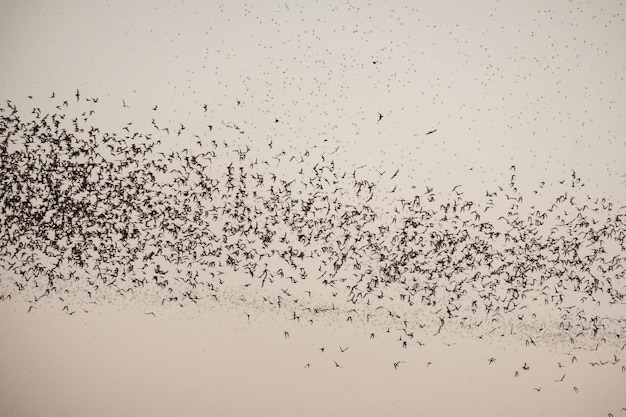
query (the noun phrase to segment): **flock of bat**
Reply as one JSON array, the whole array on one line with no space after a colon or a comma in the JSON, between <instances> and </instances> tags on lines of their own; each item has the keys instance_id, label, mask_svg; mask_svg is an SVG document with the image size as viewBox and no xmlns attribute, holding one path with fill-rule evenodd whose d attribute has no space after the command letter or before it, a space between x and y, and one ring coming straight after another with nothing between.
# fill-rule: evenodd
<instances>
[{"instance_id":1,"label":"flock of bat","mask_svg":"<svg viewBox=\"0 0 626 417\"><path fill-rule=\"evenodd\" d=\"M363 178L355 167L339 167L332 154L313 149L280 152L271 142L258 146L242 145L212 128L195 136L183 125L169 129L154 124L150 131L136 133L127 125L118 133L108 133L88 123L94 109L71 116L74 99L64 100L49 113L37 107L25 112L8 100L0 108L0 301L27 300L29 312L43 302L55 302L69 315L104 302L144 303L152 316L162 306L184 307L204 303L229 303L245 307L248 322L255 310L277 309L299 326L310 326L323 319L364 325L371 340L380 333L394 334L401 346L418 345L446 336L517 338L530 348L547 342L575 350L611 346L615 355L597 365L617 364L625 345L626 243L626 206L616 207L607 199L586 195L580 178L572 172L546 207L527 204L517 187L514 165L506 176L511 179L476 202L465 198L458 185L444 199L426 184L416 184L414 195L398 195L392 208L381 205L376 197L396 190L378 192L376 178ZM164 149L170 135L193 137L194 146L173 151ZM75 101L95 105L97 99L83 99L77 90ZM388 180L400 180L397 169ZM392 363L398 371L403 361Z\"/></svg>"}]
</instances>

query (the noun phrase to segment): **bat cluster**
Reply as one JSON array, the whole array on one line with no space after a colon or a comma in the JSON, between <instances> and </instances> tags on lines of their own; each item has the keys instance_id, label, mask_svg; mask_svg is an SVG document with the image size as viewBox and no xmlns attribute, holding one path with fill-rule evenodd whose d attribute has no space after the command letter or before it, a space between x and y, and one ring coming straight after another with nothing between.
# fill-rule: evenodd
<instances>
[{"instance_id":1,"label":"bat cluster","mask_svg":"<svg viewBox=\"0 0 626 417\"><path fill-rule=\"evenodd\" d=\"M93 110L71 118L72 105L65 101L48 114L36 108L26 114L10 101L0 108L0 301L22 298L35 306L44 300L58 300L68 314L100 302L115 300L184 306L212 302L250 303L251 308L281 308L291 319L312 323L316 316L330 311L348 321L401 323L401 343L418 343L413 328L437 334L447 331L530 335L532 343L543 334L560 341L601 339L617 344L623 325L621 316L600 315L598 307L623 306L626 289L625 265L626 207L616 207L606 198L593 198L582 192L583 185L575 173L560 183L561 191L544 207L526 205L512 175L510 181L478 201L468 200L456 186L445 200L426 184L416 185L414 196L399 196L392 208L378 203L376 180L359 176L356 168L340 167L332 155L312 148L290 154L269 146L270 156L250 146L237 146L214 130L195 135L199 146L163 151L170 132L156 126L149 132L133 132L127 125L121 133L107 133L88 122ZM391 179L401 180L397 170Z\"/></svg>"}]
</instances>

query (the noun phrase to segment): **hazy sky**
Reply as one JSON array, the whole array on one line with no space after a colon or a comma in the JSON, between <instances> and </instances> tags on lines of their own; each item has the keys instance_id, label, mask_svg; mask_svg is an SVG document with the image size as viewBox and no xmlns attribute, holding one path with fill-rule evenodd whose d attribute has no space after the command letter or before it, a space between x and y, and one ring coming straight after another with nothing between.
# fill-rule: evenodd
<instances>
[{"instance_id":1,"label":"hazy sky","mask_svg":"<svg viewBox=\"0 0 626 417\"><path fill-rule=\"evenodd\" d=\"M445 191L460 183L468 194L484 195L485 189L507 183L514 164L523 195L544 180L547 188L575 171L587 184L589 194L626 201L626 46L626 8L621 1L383 1L164 1L0 0L0 100L10 99L26 112L32 107L72 102L78 88L83 98L97 97L98 127L149 126L153 117L163 126L186 125L188 134L205 134L210 124L216 137L254 145L302 151L315 146L333 155L341 171L365 164L373 171L399 169L399 191L431 184ZM1 307L0 342L0 410L9 415L294 415L521 415L590 415L600 409L620 410L625 374L608 367L567 368L567 384L552 383L562 377L556 361L571 361L564 353L474 342L399 349L396 342L379 338L373 341L342 323L313 333L292 324L290 339L283 337L284 323L271 317L244 322L242 313L197 311L149 317L142 305L139 312L101 310L68 318L63 311L48 315L43 309L26 315L24 305L4 303ZM534 372L516 379L511 372L532 361ZM188 138L158 137L173 147L187 147ZM233 138L228 126L235 124L246 132ZM320 356L319 346L327 346L327 356ZM492 367L487 362L492 355L499 359ZM337 345L351 347L345 355Z\"/></svg>"},{"instance_id":2,"label":"hazy sky","mask_svg":"<svg viewBox=\"0 0 626 417\"><path fill-rule=\"evenodd\" d=\"M620 1L433 2L427 1L326 2L102 1L0 1L0 55L2 59L1 96L19 102L32 94L40 101L55 91L59 97L72 97L77 87L86 96L100 97L99 112L112 115L124 99L131 110L122 117L146 120L155 115L149 111L157 103L160 117L172 123L184 122L198 130L206 129L205 121L221 126L221 120L245 126L247 140L284 146L326 145L330 151L341 144L337 157L350 165L366 161L371 167L402 166L405 184L440 184L448 189L459 182L482 190L504 179L511 164L517 164L519 181L532 185L568 177L573 169L588 183L590 194L623 195L626 151L626 86L625 9ZM436 135L423 135L436 128ZM385 116L378 124L378 112Z\"/></svg>"}]
</instances>

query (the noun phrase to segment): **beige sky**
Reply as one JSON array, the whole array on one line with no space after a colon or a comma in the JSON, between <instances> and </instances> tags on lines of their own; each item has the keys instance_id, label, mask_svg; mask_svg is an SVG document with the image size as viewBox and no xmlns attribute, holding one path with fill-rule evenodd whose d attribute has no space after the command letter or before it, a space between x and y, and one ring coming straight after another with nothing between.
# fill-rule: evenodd
<instances>
[{"instance_id":1,"label":"beige sky","mask_svg":"<svg viewBox=\"0 0 626 417\"><path fill-rule=\"evenodd\" d=\"M32 94L41 100L55 90L59 96L72 97L76 88L101 99L97 111L108 116L125 100L131 106L133 119L150 119L152 105L159 104L159 116L174 123L196 123L196 131L205 130L207 117L215 126L226 120L246 125L246 140L263 143L270 138L279 146L325 144L331 149L340 144L338 155L349 164L379 167L402 165L406 183L427 182L448 189L463 179L466 187L483 190L503 177L512 163L518 167L519 180L535 186L542 179L549 183L577 171L594 194L616 198L624 193L622 155L626 155L625 90L626 52L622 40L626 31L623 6L618 1L584 2L569 1L539 2L425 2L287 2L142 1L124 2L34 1L3 1L0 34L0 54L3 64L0 94L17 102ZM201 105L208 104L209 113L204 115ZM437 135L423 135L436 128ZM377 124L379 111L385 118Z\"/></svg>"},{"instance_id":2,"label":"beige sky","mask_svg":"<svg viewBox=\"0 0 626 417\"><path fill-rule=\"evenodd\" d=\"M626 140L626 7L620 1L332 1L86 1L0 0L0 97L26 107L72 99L79 88L83 97L98 97L98 121L114 130L127 121L147 125L154 116L165 125L185 124L190 132L205 133L210 123L216 135L229 135L227 124L243 126L247 134L232 140L264 147L271 140L277 149L306 149L315 145L329 152L339 147L334 159L346 171L366 163L372 170L401 170L398 179L402 191L431 184L445 191L458 184L476 195L505 182L514 163L521 186L529 190L542 180L549 185L570 176L572 168L587 184L587 193L624 203ZM571 360L560 352L520 350L460 339L448 353L443 344L405 350L337 324L309 333L295 329L287 344L281 323L267 318L252 326L239 314L168 313L154 318L132 308L68 317L42 311L27 315L3 304L0 318L0 415L135 415L259 415L285 416L476 415L623 415L626 375L617 368L567 368L567 384L554 384L561 375L557 363ZM533 363L533 373L525 379L512 377L524 362ZM187 143L163 137L174 149ZM330 349L322 360L318 349L322 344ZM345 354L336 350L339 344L352 346ZM484 365L492 355L498 359L494 365ZM335 369L333 361L342 361L343 369ZM404 361L396 372L392 362Z\"/></svg>"}]
</instances>

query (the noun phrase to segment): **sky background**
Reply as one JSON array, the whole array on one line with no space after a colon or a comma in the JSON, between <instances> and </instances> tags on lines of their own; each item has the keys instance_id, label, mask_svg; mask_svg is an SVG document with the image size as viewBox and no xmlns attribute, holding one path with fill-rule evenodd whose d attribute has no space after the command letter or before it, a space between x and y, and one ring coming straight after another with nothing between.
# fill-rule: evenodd
<instances>
[{"instance_id":1,"label":"sky background","mask_svg":"<svg viewBox=\"0 0 626 417\"><path fill-rule=\"evenodd\" d=\"M153 117L163 126L186 125L189 136L161 138L171 149L189 147L191 133L205 135L210 124L214 137L267 149L271 140L275 149L336 151L334 160L347 171L364 164L373 172L399 169L399 192L430 185L446 192L459 183L469 195L483 196L486 189L506 184L514 164L520 189L526 194L544 180L547 188L575 172L586 184L588 195L626 201L626 46L626 6L620 1L287 1L144 1L0 0L0 100L8 99L24 109L74 99L74 93L97 98L98 125L114 130L128 122L147 127ZM580 394L573 395L573 382L564 388L547 382L561 377L553 363L570 359L551 351L530 354L510 347L464 342L445 354L445 345L434 345L427 351L399 350L384 342L364 350L367 339L341 325L310 334L294 330L287 346L280 326L270 316L242 324L242 312L168 313L156 320L131 306L81 316L70 322L65 315L42 311L25 316L23 306L3 305L0 323L0 415L303 415L583 415L612 409L615 416L622 415L619 391L626 389L625 374L603 369L567 376L580 385ZM344 374L336 373L331 360L342 360L336 344L354 346ZM536 364L534 378L515 382L511 373L526 361ZM379 358L390 356L406 361L404 375ZM327 345L334 356L312 360L319 347ZM232 136L232 124L242 127L246 134ZM498 355L498 361L485 372L487 358ZM311 363L311 373L303 374L304 363Z\"/></svg>"},{"instance_id":2,"label":"sky background","mask_svg":"<svg viewBox=\"0 0 626 417\"><path fill-rule=\"evenodd\" d=\"M260 146L272 139L277 147L340 146L336 159L359 167L363 161L371 168L402 167L404 184L431 184L447 190L457 184L480 190L506 181L509 167L515 163L520 183L530 187L568 177L573 169L588 185L590 193L616 198L624 194L626 114L626 61L624 7L619 1L479 2L438 1L310 2L118 1L29 1L1 1L0 49L3 65L0 94L20 104L28 94L41 101L55 91L58 97L72 98L77 87L85 97L99 97L98 113L118 123L155 117L172 124L183 123L196 133L205 131L208 124L226 129L221 122L238 124L246 131L245 139ZM121 115L122 99L129 107Z\"/></svg>"}]
</instances>

